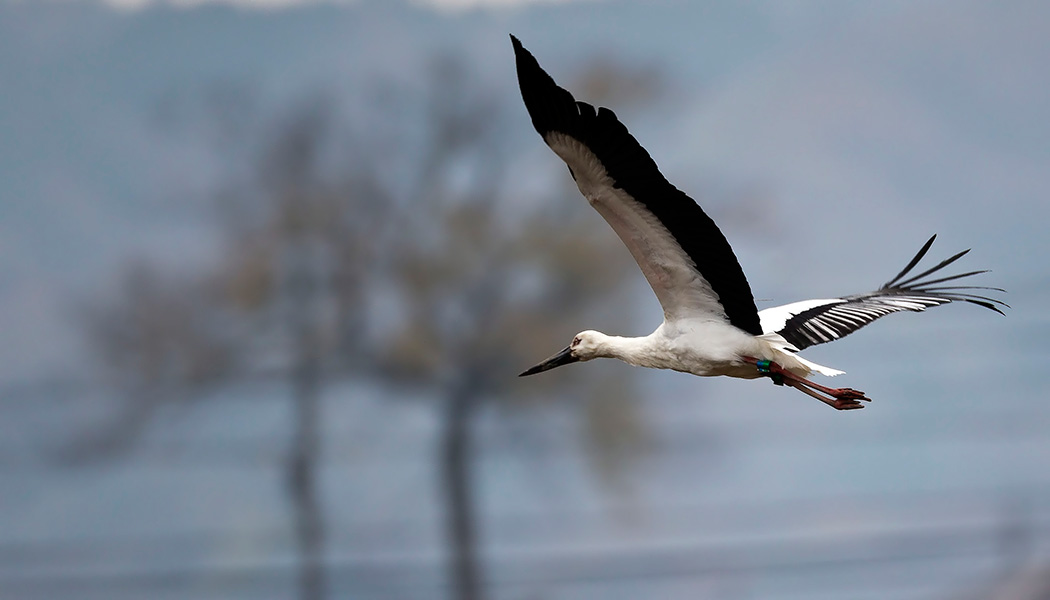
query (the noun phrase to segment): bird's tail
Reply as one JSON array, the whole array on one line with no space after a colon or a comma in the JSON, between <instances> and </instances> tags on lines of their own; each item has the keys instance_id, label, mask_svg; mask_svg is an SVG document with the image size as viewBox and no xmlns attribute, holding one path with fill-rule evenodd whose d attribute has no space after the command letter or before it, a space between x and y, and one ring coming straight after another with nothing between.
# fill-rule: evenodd
<instances>
[{"instance_id":1,"label":"bird's tail","mask_svg":"<svg viewBox=\"0 0 1050 600\"><path fill-rule=\"evenodd\" d=\"M818 364L803 358L797 354L798 350L777 333L768 333L758 337L768 343L781 356L776 362L798 375L804 377L813 372L830 377L843 374L845 372Z\"/></svg>"},{"instance_id":2,"label":"bird's tail","mask_svg":"<svg viewBox=\"0 0 1050 600\"><path fill-rule=\"evenodd\" d=\"M839 370L824 366L805 359L797 355L793 355L794 359L800 362L812 371L819 373L824 376L833 377L839 375L844 374L844 371Z\"/></svg>"}]
</instances>

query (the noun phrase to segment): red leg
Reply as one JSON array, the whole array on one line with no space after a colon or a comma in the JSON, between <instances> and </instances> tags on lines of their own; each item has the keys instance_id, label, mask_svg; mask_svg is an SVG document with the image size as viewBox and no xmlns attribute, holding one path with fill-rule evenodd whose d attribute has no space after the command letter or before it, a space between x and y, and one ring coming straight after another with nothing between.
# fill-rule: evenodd
<instances>
[{"instance_id":1,"label":"red leg","mask_svg":"<svg viewBox=\"0 0 1050 600\"><path fill-rule=\"evenodd\" d=\"M859 401L870 401L862 392L849 388L830 388L805 379L791 373L778 364L770 361L760 361L752 357L744 357L745 361L756 365L761 371L770 375L779 377L780 381L839 410L850 410L864 407ZM826 397L819 392L826 394L831 397Z\"/></svg>"}]
</instances>

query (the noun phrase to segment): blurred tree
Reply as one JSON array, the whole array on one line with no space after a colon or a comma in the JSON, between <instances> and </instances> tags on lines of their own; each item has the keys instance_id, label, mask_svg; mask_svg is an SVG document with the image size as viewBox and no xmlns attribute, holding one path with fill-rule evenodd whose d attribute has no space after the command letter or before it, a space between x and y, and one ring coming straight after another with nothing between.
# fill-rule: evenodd
<instances>
[{"instance_id":1,"label":"blurred tree","mask_svg":"<svg viewBox=\"0 0 1050 600\"><path fill-rule=\"evenodd\" d=\"M239 184L216 195L224 249L216 262L188 275L175 275L161 265L137 265L128 273L122 294L110 304L89 311L88 331L114 377L128 391L125 411L102 440L123 440L138 430L127 425L139 423L161 402L191 399L199 393L193 386L261 378L287 381L293 401L293 435L287 460L286 485L291 499L300 558L300 598L312 600L326 597L323 564L324 529L317 489L317 467L320 457L320 393L324 378L346 371L363 353L364 310L363 297L368 228L385 214L377 188L355 174L333 183L321 174L320 162L333 120L329 105L316 99L292 109L290 118L280 120L273 137L256 159L251 184Z\"/></svg>"},{"instance_id":2,"label":"blurred tree","mask_svg":"<svg viewBox=\"0 0 1050 600\"><path fill-rule=\"evenodd\" d=\"M502 104L469 77L460 62L438 58L421 95L406 93L383 106L401 113L376 115L391 128L383 138L412 141L393 147L354 134L345 146L335 103L316 98L296 107L248 163L255 166L216 196L223 250L216 264L175 277L160 265L139 265L130 271L120 294L88 313L88 333L114 376L130 393L121 426L143 422L157 404L194 395L192 387L266 375L290 383L295 420L286 471L301 559L300 595L309 600L324 598L324 529L317 484L321 389L328 378L352 376L421 389L442 403L444 419L440 456L452 578L459 599L476 600L484 595L475 546L476 531L471 480L471 420L482 401L509 403L550 394L552 382L576 396L618 399L615 419L602 409L586 411L593 425L584 429L611 458L628 456L641 438L637 412L631 411L629 380L595 382L585 370L569 370L561 376L518 381L516 373L559 348L596 313L624 312L623 278L635 272L626 249L568 188L556 201L516 196L507 184L508 143ZM603 62L601 78L614 78L616 71ZM629 89L607 81L604 90ZM404 113L423 117L407 124ZM240 115L238 130L249 129Z\"/></svg>"},{"instance_id":3,"label":"blurred tree","mask_svg":"<svg viewBox=\"0 0 1050 600\"><path fill-rule=\"evenodd\" d=\"M601 397L606 410L587 410L588 434L599 454L610 459L599 466L618 464L641 447L642 428L633 403L617 401L632 396L627 378L601 382L583 371L570 370L561 377L519 381L513 375L565 345L570 336L604 312L626 313L626 296L614 293L636 269L619 241L579 198L569 176L560 196L550 202L513 196L507 184L507 134L500 104L478 92L460 63L439 59L430 70L429 91L424 97L430 115L421 168L402 219L397 221L402 240L390 269L402 294L402 312L380 362L392 378L424 385L443 400L445 416L441 454L453 578L461 600L474 600L483 596L476 555L473 498L470 473L470 422L481 402L495 400L505 404L551 393L548 384L572 382L576 397ZM649 74L643 94L637 73L618 71L603 61L583 75L599 92L593 101L650 99L659 93L658 75ZM518 107L520 123L528 123L525 111ZM621 411L618 418L606 418L609 409Z\"/></svg>"}]
</instances>

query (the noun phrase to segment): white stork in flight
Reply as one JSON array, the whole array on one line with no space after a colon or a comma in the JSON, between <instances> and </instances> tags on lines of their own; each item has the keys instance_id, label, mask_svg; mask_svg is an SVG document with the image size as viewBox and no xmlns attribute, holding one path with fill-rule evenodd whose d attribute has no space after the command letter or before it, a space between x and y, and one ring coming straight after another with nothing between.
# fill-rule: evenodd
<instances>
[{"instance_id":1,"label":"white stork in flight","mask_svg":"<svg viewBox=\"0 0 1050 600\"><path fill-rule=\"evenodd\" d=\"M758 311L746 277L726 238L695 201L666 181L652 159L611 110L576 101L568 91L559 87L515 37L511 35L522 97L538 134L567 165L581 193L614 230L635 259L662 306L665 321L651 334L640 338L612 336L589 330L578 333L567 348L520 374L524 377L574 362L613 357L636 366L676 370L702 376L728 376L749 379L769 376L776 384L791 386L839 410L863 408L864 393L850 388L830 388L805 379L813 371L830 377L843 372L810 362L796 354L806 347L839 339L889 313L918 310L962 300L1001 313L1002 301L976 294L972 290L1004 290L979 286L960 286L957 281L985 271L979 271L929 278L967 253L962 251L915 276L907 276L930 248L936 236L930 238L897 276L873 292L835 298L808 300Z\"/></svg>"}]
</instances>

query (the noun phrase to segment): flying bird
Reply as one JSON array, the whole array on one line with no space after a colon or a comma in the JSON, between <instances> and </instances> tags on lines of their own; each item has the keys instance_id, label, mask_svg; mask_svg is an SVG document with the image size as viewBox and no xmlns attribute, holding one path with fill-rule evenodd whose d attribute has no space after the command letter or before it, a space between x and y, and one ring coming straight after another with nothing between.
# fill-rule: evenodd
<instances>
[{"instance_id":1,"label":"flying bird","mask_svg":"<svg viewBox=\"0 0 1050 600\"><path fill-rule=\"evenodd\" d=\"M571 93L558 86L512 34L520 91L533 125L545 142L566 164L581 193L626 245L661 304L665 319L652 334L642 337L620 337L589 330L578 333L567 348L519 375L528 376L571 363L599 358L615 358L636 366L674 370L702 376L727 376L748 379L770 377L775 384L793 387L839 410L860 409L869 398L856 389L826 387L806 378L813 372L832 377L843 372L806 360L797 354L806 347L837 340L890 313L921 310L958 301L967 302L1001 313L1002 301L974 293L978 290L1004 291L998 288L958 285L958 281L986 271L974 271L944 276L939 272L969 252L963 251L916 275L908 276L933 245L932 236L899 274L875 291L838 298L808 300L758 311L747 279L727 239L697 203L666 180L651 157L610 110L575 100Z\"/></svg>"}]
</instances>

